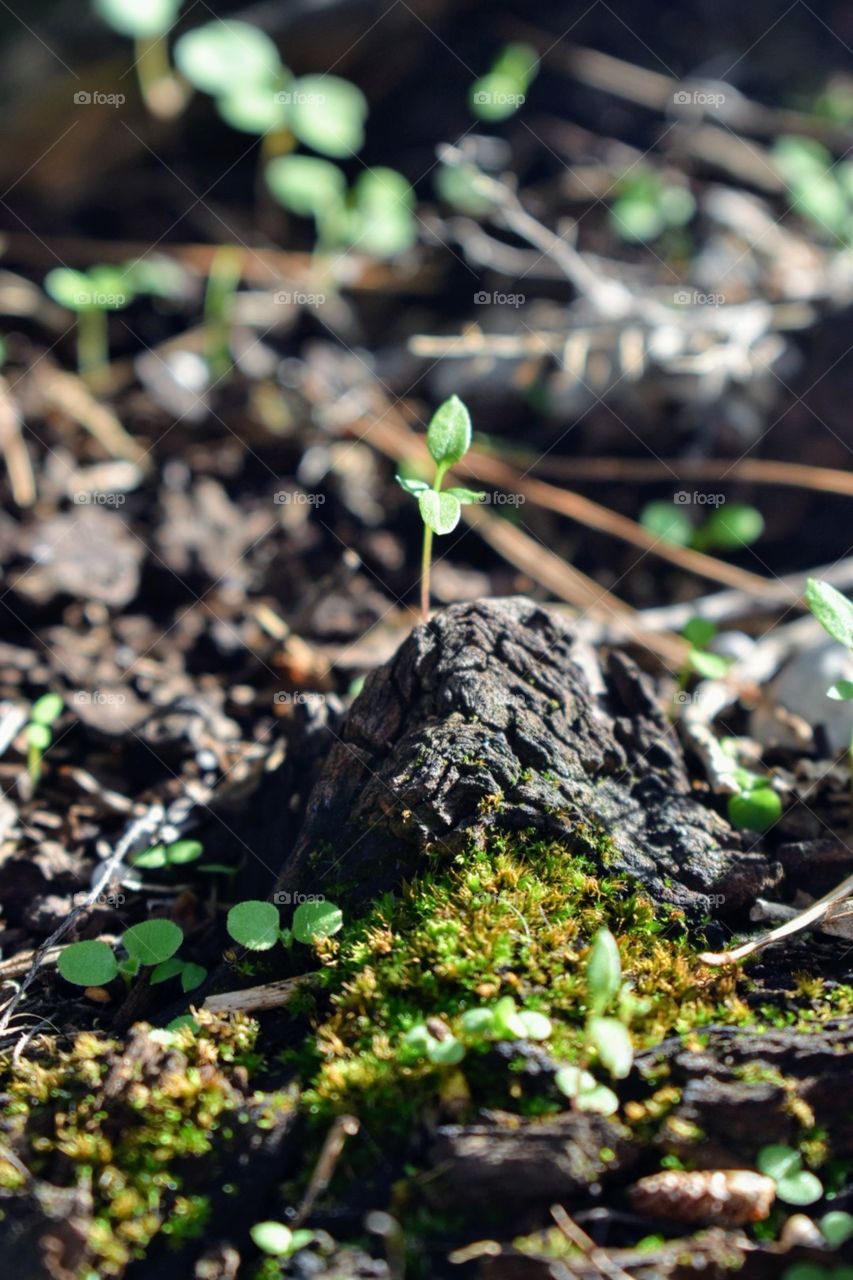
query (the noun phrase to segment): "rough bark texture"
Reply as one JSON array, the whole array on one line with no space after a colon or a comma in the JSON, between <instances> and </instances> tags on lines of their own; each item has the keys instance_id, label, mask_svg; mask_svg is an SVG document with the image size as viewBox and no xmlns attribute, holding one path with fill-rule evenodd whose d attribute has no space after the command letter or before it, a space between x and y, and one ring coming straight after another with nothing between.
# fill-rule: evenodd
<instances>
[{"instance_id":1,"label":"rough bark texture","mask_svg":"<svg viewBox=\"0 0 853 1280\"><path fill-rule=\"evenodd\" d=\"M303 831L278 885L280 891L315 893L342 881L350 903L417 872L427 853L450 854L471 840L482 841L490 830L535 829L640 880L657 900L707 908L706 895L715 895L715 908L736 909L779 881L779 869L741 850L739 835L691 793L681 748L644 676L624 654L611 653L604 661L554 613L524 598L452 606L413 632L391 661L371 674L354 706L311 797Z\"/></svg>"}]
</instances>

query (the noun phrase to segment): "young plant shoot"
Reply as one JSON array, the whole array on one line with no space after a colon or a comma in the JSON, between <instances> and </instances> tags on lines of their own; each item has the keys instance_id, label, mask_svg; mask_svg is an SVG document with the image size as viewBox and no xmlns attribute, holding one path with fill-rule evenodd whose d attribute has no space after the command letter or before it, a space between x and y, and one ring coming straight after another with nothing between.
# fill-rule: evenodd
<instances>
[{"instance_id":1,"label":"young plant shoot","mask_svg":"<svg viewBox=\"0 0 853 1280\"><path fill-rule=\"evenodd\" d=\"M32 707L29 721L25 727L25 736L27 748L27 769L34 792L41 778L43 756L53 742L53 733L52 726L61 714L64 707L63 699L57 693L47 693L38 698Z\"/></svg>"},{"instance_id":2,"label":"young plant shoot","mask_svg":"<svg viewBox=\"0 0 853 1280\"><path fill-rule=\"evenodd\" d=\"M162 119L172 118L182 110L186 100L185 88L172 71L168 47L168 32L177 20L182 0L94 0L95 12L115 31L134 40L134 63L141 93L150 113Z\"/></svg>"},{"instance_id":3,"label":"young plant shoot","mask_svg":"<svg viewBox=\"0 0 853 1280\"><path fill-rule=\"evenodd\" d=\"M849 652L853 653L853 604L840 592L825 581L817 579L809 579L807 583L806 598L809 609L830 636L844 646ZM853 701L853 680L841 679L828 689L827 696L833 700L848 702ZM851 782L851 793L853 793L853 736L852 732L848 754Z\"/></svg>"},{"instance_id":4,"label":"young plant shoot","mask_svg":"<svg viewBox=\"0 0 853 1280\"><path fill-rule=\"evenodd\" d=\"M94 386L101 382L109 366L108 326L107 315L109 311L125 309L132 302L135 292L126 267L105 265L97 265L84 272L68 268L57 268L49 272L44 281L45 290L59 304L76 314L76 333L78 370L82 378Z\"/></svg>"},{"instance_id":5,"label":"young plant shoot","mask_svg":"<svg viewBox=\"0 0 853 1280\"><path fill-rule=\"evenodd\" d=\"M482 501L485 494L459 487L442 490L445 474L464 457L471 445L471 423L469 411L455 394L441 405L431 419L427 433L427 448L436 467L431 487L426 481L396 476L396 480L406 492L417 499L424 528L420 586L421 614L424 622L429 619L431 562L433 536L448 534L455 529L461 516L461 505Z\"/></svg>"}]
</instances>

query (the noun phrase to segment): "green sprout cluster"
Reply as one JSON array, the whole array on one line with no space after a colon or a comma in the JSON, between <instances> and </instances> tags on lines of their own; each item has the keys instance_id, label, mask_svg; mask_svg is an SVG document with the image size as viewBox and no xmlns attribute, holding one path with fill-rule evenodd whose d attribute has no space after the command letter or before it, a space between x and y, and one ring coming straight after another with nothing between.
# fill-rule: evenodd
<instances>
[{"instance_id":1,"label":"green sprout cluster","mask_svg":"<svg viewBox=\"0 0 853 1280\"><path fill-rule=\"evenodd\" d=\"M831 637L845 647L849 652L853 652L853 604L840 592L823 580L809 579L807 583L806 601L811 612ZM840 680L827 691L827 697L839 701L853 701L853 680ZM851 792L853 792L853 736L848 753L851 781Z\"/></svg>"},{"instance_id":2,"label":"green sprout cluster","mask_svg":"<svg viewBox=\"0 0 853 1280\"><path fill-rule=\"evenodd\" d=\"M632 242L648 242L656 240L666 231L683 227L690 221L695 212L695 200L689 188L648 169L633 168L616 183L616 194L609 210L609 219L612 230L622 240Z\"/></svg>"},{"instance_id":3,"label":"green sprout cluster","mask_svg":"<svg viewBox=\"0 0 853 1280\"><path fill-rule=\"evenodd\" d=\"M154 919L135 925L124 932L120 941L126 957L119 959L110 944L100 940L87 940L65 946L59 957L58 966L61 976L71 983L88 988L103 986L120 975L128 982L139 974L143 967L150 967L149 981L153 985L178 977L184 993L198 988L208 974L204 967L181 959L176 955L185 938L179 925L167 919Z\"/></svg>"},{"instance_id":4,"label":"green sprout cluster","mask_svg":"<svg viewBox=\"0 0 853 1280\"><path fill-rule=\"evenodd\" d=\"M64 701L60 695L53 693L46 693L36 700L31 709L29 720L24 729L24 733L27 749L27 769L34 791L40 781L42 773L43 756L53 743L53 726L64 709Z\"/></svg>"},{"instance_id":5,"label":"green sprout cluster","mask_svg":"<svg viewBox=\"0 0 853 1280\"><path fill-rule=\"evenodd\" d=\"M472 113L479 119L487 123L497 123L513 115L525 101L529 87L537 75L539 67L538 54L532 46L522 43L512 43L503 48L486 75L477 79L470 89L469 102Z\"/></svg>"},{"instance_id":6,"label":"green sprout cluster","mask_svg":"<svg viewBox=\"0 0 853 1280\"><path fill-rule=\"evenodd\" d=\"M741 503L726 503L716 508L713 513L698 525L694 523L683 504L663 500L647 503L640 513L639 522L648 531L670 544L704 552L715 551L737 551L751 545L761 537L764 529L764 521L760 512L750 505Z\"/></svg>"},{"instance_id":7,"label":"green sprout cluster","mask_svg":"<svg viewBox=\"0 0 853 1280\"><path fill-rule=\"evenodd\" d=\"M853 162L848 157L837 161L826 147L816 139L797 136L786 136L778 139L772 150L772 159L787 188L790 209L822 231L830 240L848 245L853 243Z\"/></svg>"},{"instance_id":8,"label":"green sprout cluster","mask_svg":"<svg viewBox=\"0 0 853 1280\"><path fill-rule=\"evenodd\" d=\"M446 473L465 456L471 444L472 432L470 416L465 404L454 394L438 408L430 421L427 432L427 447L435 468L432 485L423 480L406 478L398 474L395 479L407 493L416 498L424 528L421 567L421 612L424 622L429 618L430 584L433 535L446 535L453 531L459 523L462 505L479 502L486 496L482 493L459 487L442 490Z\"/></svg>"},{"instance_id":9,"label":"green sprout cluster","mask_svg":"<svg viewBox=\"0 0 853 1280\"><path fill-rule=\"evenodd\" d=\"M308 946L327 939L338 932L343 924L343 912L334 904L325 900L304 902L298 905L294 913L290 929L281 929L278 906L263 900L247 900L234 905L228 913L226 928L231 938L240 945L251 951L268 951L280 942L288 947L293 940Z\"/></svg>"}]
</instances>

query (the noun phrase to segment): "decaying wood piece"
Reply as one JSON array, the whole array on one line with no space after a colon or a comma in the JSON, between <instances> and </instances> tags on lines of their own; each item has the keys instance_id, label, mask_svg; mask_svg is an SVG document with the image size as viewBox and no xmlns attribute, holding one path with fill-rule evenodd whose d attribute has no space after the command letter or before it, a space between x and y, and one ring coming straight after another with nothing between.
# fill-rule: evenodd
<instances>
[{"instance_id":1,"label":"decaying wood piece","mask_svg":"<svg viewBox=\"0 0 853 1280\"><path fill-rule=\"evenodd\" d=\"M642 882L657 900L707 909L709 895L723 911L752 902L782 874L760 855L742 852L739 835L692 794L680 745L642 673L620 652L601 658L557 613L522 598L452 606L413 632L389 663L371 673L346 722L311 797L302 833L277 887L291 893L322 893L342 884L350 902L365 901L427 865L427 854L451 854L493 832L532 830Z\"/></svg>"}]
</instances>

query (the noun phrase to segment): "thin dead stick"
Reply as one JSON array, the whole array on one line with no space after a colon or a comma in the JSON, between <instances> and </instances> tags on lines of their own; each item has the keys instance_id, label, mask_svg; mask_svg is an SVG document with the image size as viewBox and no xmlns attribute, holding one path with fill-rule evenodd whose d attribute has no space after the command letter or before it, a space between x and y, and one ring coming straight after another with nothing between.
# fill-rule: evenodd
<instances>
[{"instance_id":1,"label":"thin dead stick","mask_svg":"<svg viewBox=\"0 0 853 1280\"><path fill-rule=\"evenodd\" d=\"M570 1243L580 1250L597 1272L610 1280L633 1280L629 1273L611 1259L605 1250L601 1249L574 1221L560 1204L550 1206L550 1212L557 1226Z\"/></svg>"},{"instance_id":2,"label":"thin dead stick","mask_svg":"<svg viewBox=\"0 0 853 1280\"><path fill-rule=\"evenodd\" d=\"M307 1219L317 1199L329 1184L348 1137L357 1135L360 1129L360 1122L355 1116L343 1115L336 1119L329 1131L302 1201L293 1220L293 1226L299 1226Z\"/></svg>"},{"instance_id":3,"label":"thin dead stick","mask_svg":"<svg viewBox=\"0 0 853 1280\"><path fill-rule=\"evenodd\" d=\"M202 1007L206 1011L218 1014L272 1009L286 1005L298 989L306 985L311 979L312 975L306 974L241 990L211 996L207 997Z\"/></svg>"},{"instance_id":4,"label":"thin dead stick","mask_svg":"<svg viewBox=\"0 0 853 1280\"><path fill-rule=\"evenodd\" d=\"M824 918L835 907L853 894L853 876L848 876L839 886L788 921L758 938L733 949L716 953L705 952L699 955L698 959L708 965L721 966L735 963L757 952L765 947L810 927Z\"/></svg>"},{"instance_id":5,"label":"thin dead stick","mask_svg":"<svg viewBox=\"0 0 853 1280\"><path fill-rule=\"evenodd\" d=\"M34 503L36 496L36 487L29 454L23 439L20 416L17 407L12 398L6 378L0 377L0 447L6 462L13 499L18 507L28 507Z\"/></svg>"}]
</instances>

